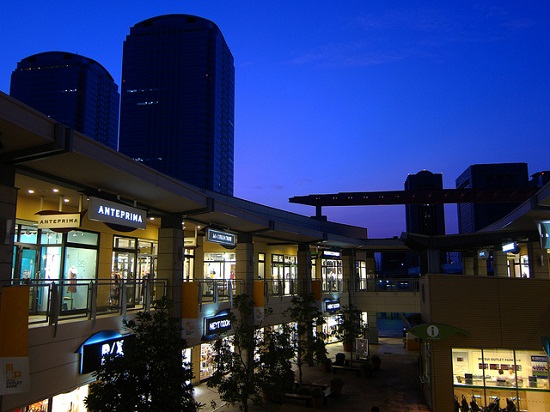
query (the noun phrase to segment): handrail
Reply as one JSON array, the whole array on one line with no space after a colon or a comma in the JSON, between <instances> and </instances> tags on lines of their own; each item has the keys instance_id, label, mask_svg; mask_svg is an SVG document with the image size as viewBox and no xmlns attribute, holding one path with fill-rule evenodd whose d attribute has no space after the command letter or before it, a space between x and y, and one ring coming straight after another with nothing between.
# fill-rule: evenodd
<instances>
[{"instance_id":1,"label":"handrail","mask_svg":"<svg viewBox=\"0 0 550 412\"><path fill-rule=\"evenodd\" d=\"M134 279L130 280L90 279L84 279L75 280L39 280L27 279L23 281L19 279L12 280L10 285L29 285L29 324L39 324L44 323L55 326L60 320L75 319L95 319L98 315L113 314L125 314L129 311L142 310L149 310L151 301L166 296L168 283L166 279Z\"/></svg>"}]
</instances>

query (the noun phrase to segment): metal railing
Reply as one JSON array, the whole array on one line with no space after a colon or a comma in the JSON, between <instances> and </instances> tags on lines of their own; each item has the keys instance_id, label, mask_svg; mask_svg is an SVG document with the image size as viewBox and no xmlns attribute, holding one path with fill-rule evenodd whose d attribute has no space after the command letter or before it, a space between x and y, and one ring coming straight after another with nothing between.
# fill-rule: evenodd
<instances>
[{"instance_id":1,"label":"metal railing","mask_svg":"<svg viewBox=\"0 0 550 412\"><path fill-rule=\"evenodd\" d=\"M36 280L12 280L11 285L29 285L29 324L38 324L42 323L55 324L61 320L72 319L95 319L98 315L113 314L123 314L128 311L149 309L152 300L159 299L167 294L167 281L163 279L146 280L126 280L80 279L78 280L56 280L52 281Z\"/></svg>"},{"instance_id":2,"label":"metal railing","mask_svg":"<svg viewBox=\"0 0 550 412\"><path fill-rule=\"evenodd\" d=\"M25 284L29 286L29 324L55 324L61 320L76 319L93 319L101 315L113 315L124 314L129 311L149 310L152 302L167 295L168 283L167 279L141 280L78 279L80 280L57 280L53 281L35 280L12 280L11 285ZM371 278L354 281L321 281L322 293L342 293L354 288L358 292L419 292L419 278ZM233 296L244 293L245 283L239 280L205 279L192 279L185 282L198 282L199 304L233 300ZM295 296L302 290L308 290L304 287L300 289L298 280L264 279L264 293L267 301L273 297Z\"/></svg>"}]
</instances>

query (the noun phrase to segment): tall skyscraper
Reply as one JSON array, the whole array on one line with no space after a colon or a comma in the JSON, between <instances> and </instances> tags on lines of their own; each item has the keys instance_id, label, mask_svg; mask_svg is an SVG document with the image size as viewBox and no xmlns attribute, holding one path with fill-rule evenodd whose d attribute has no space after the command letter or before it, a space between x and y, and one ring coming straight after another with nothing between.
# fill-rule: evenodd
<instances>
[{"instance_id":1,"label":"tall skyscraper","mask_svg":"<svg viewBox=\"0 0 550 412\"><path fill-rule=\"evenodd\" d=\"M444 208L443 204L406 204L406 228L407 232L415 233L425 235L445 235L445 221ZM409 174L405 182L405 191L419 191L442 190L443 186L442 174L435 174L429 171L423 170L416 174Z\"/></svg>"},{"instance_id":2,"label":"tall skyscraper","mask_svg":"<svg viewBox=\"0 0 550 412\"><path fill-rule=\"evenodd\" d=\"M478 164L469 166L456 180L456 188L461 189L527 189L529 186L528 168L526 163L501 163L497 164ZM505 203L466 203L458 204L459 233L473 233L497 221L505 216L518 206L521 202L507 202Z\"/></svg>"},{"instance_id":3,"label":"tall skyscraper","mask_svg":"<svg viewBox=\"0 0 550 412\"><path fill-rule=\"evenodd\" d=\"M194 16L177 14L155 17L141 22L132 27L124 43L121 94L121 120L119 146L121 152L161 172L201 188L233 196L234 162L234 64L233 57L219 28L213 22Z\"/></svg>"},{"instance_id":4,"label":"tall skyscraper","mask_svg":"<svg viewBox=\"0 0 550 412\"><path fill-rule=\"evenodd\" d=\"M10 88L10 95L28 105L42 112L52 118L112 148L117 149L119 100L118 87L106 69L96 61L86 57L71 53L63 52L45 52L26 57L17 64L17 68L12 72Z\"/></svg>"}]
</instances>

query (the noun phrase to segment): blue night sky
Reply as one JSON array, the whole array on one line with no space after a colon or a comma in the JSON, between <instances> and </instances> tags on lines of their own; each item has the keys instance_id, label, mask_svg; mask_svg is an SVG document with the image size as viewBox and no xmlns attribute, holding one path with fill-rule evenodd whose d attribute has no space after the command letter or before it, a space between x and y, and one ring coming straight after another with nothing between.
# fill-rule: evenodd
<instances>
[{"instance_id":1,"label":"blue night sky","mask_svg":"<svg viewBox=\"0 0 550 412\"><path fill-rule=\"evenodd\" d=\"M176 13L197 15L218 24L235 58L236 81L235 104L235 197L311 216L315 208L288 203L290 197L321 193L356 191L401 190L407 175L424 169L443 174L445 188L455 188L455 179L472 163L527 162L530 174L550 168L547 161L550 126L550 2L540 0L520 1L362 1L230 0L89 1L69 2L57 0L4 1L0 18L0 37L3 43L0 64L0 90L9 94L10 75L19 60L36 53L55 50L81 54L102 63L120 86L123 42L132 25L154 16ZM367 227L371 238L398 236L405 230L404 206L328 207L322 210L333 221ZM447 233L456 233L456 205L447 205Z\"/></svg>"}]
</instances>

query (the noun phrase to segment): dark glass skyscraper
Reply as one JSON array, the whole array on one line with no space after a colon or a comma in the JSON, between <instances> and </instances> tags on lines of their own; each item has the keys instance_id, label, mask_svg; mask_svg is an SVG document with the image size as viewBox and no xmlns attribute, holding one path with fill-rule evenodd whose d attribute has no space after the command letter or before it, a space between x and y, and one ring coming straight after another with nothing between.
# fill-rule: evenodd
<instances>
[{"instance_id":1,"label":"dark glass skyscraper","mask_svg":"<svg viewBox=\"0 0 550 412\"><path fill-rule=\"evenodd\" d=\"M461 189L527 189L529 185L528 167L526 163L501 163L497 164L478 164L469 166L456 180L456 188ZM522 202L508 202L504 203L458 203L459 233L473 233L497 221L505 216L517 207Z\"/></svg>"},{"instance_id":2,"label":"dark glass skyscraper","mask_svg":"<svg viewBox=\"0 0 550 412\"><path fill-rule=\"evenodd\" d=\"M117 149L119 100L118 87L106 69L96 61L86 57L66 52L44 52L27 57L20 61L11 76L10 95L62 123L112 148Z\"/></svg>"},{"instance_id":3,"label":"dark glass skyscraper","mask_svg":"<svg viewBox=\"0 0 550 412\"><path fill-rule=\"evenodd\" d=\"M407 232L415 233L425 235L445 235L445 221L444 208L443 204L435 204L406 204L406 228ZM418 191L443 190L443 185L442 174L435 174L429 171L423 170L416 174L409 174L406 180L405 185L405 191Z\"/></svg>"},{"instance_id":4,"label":"dark glass skyscraper","mask_svg":"<svg viewBox=\"0 0 550 412\"><path fill-rule=\"evenodd\" d=\"M155 17L141 22L132 27L124 43L121 95L121 120L119 146L121 152L161 172L201 188L233 196L234 162L234 64L233 57L218 27L210 21L194 16L177 14Z\"/></svg>"}]
</instances>

